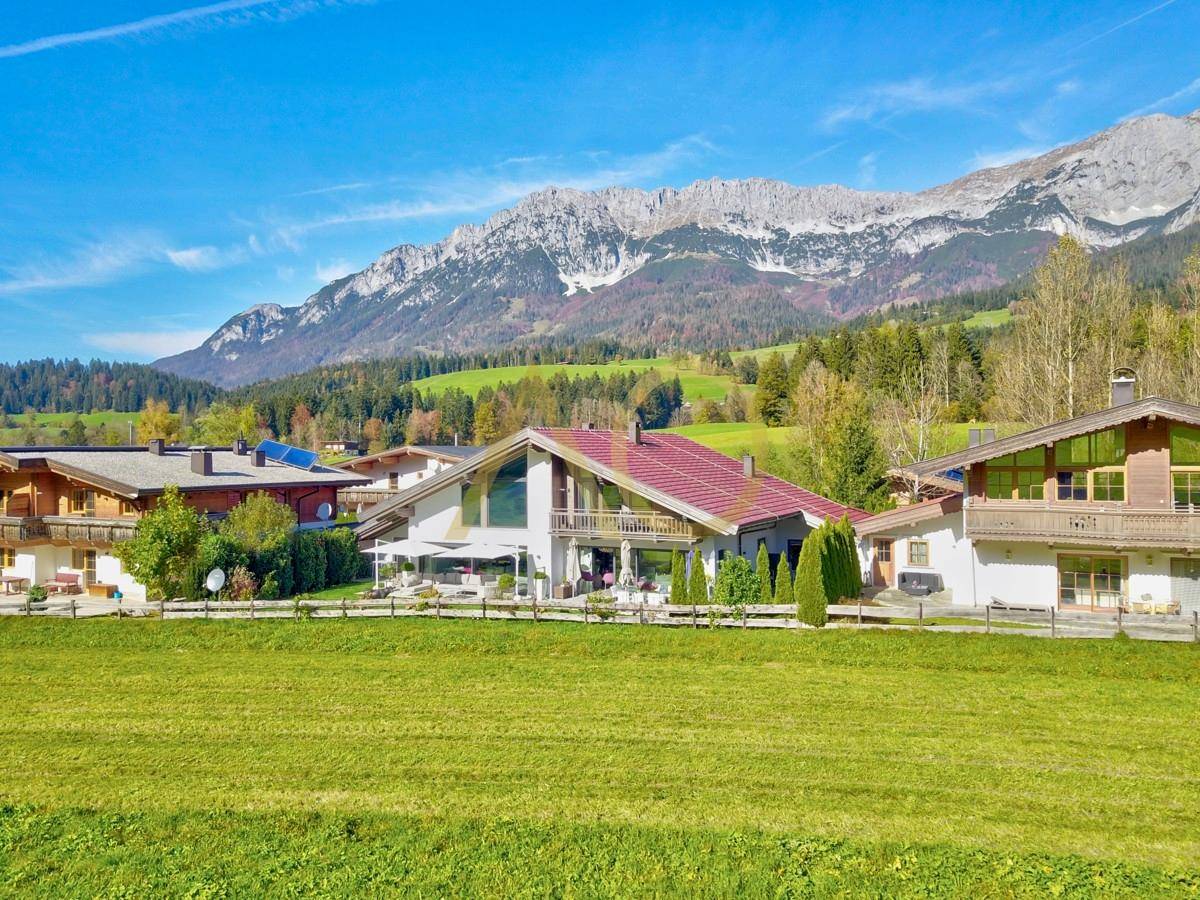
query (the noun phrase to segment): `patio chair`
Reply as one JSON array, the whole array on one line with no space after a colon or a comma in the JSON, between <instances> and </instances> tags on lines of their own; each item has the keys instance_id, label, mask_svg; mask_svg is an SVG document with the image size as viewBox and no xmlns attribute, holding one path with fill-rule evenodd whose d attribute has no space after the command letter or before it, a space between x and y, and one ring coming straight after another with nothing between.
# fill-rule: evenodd
<instances>
[{"instance_id":1,"label":"patio chair","mask_svg":"<svg viewBox=\"0 0 1200 900\"><path fill-rule=\"evenodd\" d=\"M1153 604L1152 609L1153 613L1164 615L1178 615L1180 612L1180 600L1174 599L1161 603L1157 603Z\"/></svg>"}]
</instances>

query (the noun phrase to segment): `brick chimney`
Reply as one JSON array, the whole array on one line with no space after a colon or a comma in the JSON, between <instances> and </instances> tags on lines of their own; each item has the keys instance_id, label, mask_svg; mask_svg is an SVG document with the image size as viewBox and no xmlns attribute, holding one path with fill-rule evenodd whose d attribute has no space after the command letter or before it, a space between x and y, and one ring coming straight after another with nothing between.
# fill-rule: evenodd
<instances>
[{"instance_id":1,"label":"brick chimney","mask_svg":"<svg viewBox=\"0 0 1200 900\"><path fill-rule=\"evenodd\" d=\"M635 419L629 423L628 430L628 437L630 442L634 444L642 444L642 430L640 422Z\"/></svg>"},{"instance_id":2,"label":"brick chimney","mask_svg":"<svg viewBox=\"0 0 1200 900\"><path fill-rule=\"evenodd\" d=\"M243 456L248 453L248 443L243 439L238 438L233 445L233 451L236 455Z\"/></svg>"},{"instance_id":3,"label":"brick chimney","mask_svg":"<svg viewBox=\"0 0 1200 900\"><path fill-rule=\"evenodd\" d=\"M256 449L251 452L251 463L253 467L266 467L266 458L265 451Z\"/></svg>"}]
</instances>

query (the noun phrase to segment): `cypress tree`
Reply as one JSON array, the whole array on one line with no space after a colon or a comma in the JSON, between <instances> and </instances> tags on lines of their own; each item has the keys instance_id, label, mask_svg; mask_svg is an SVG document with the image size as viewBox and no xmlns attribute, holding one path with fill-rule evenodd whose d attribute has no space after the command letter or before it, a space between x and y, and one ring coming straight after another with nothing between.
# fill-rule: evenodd
<instances>
[{"instance_id":1,"label":"cypress tree","mask_svg":"<svg viewBox=\"0 0 1200 900\"><path fill-rule=\"evenodd\" d=\"M771 604L773 599L772 582L770 569L769 555L765 543L759 545L756 561L756 573L759 583L759 603L766 605Z\"/></svg>"},{"instance_id":2,"label":"cypress tree","mask_svg":"<svg viewBox=\"0 0 1200 900\"><path fill-rule=\"evenodd\" d=\"M688 585L688 601L697 605L708 605L707 579L699 549L693 549Z\"/></svg>"},{"instance_id":3,"label":"cypress tree","mask_svg":"<svg viewBox=\"0 0 1200 900\"><path fill-rule=\"evenodd\" d=\"M827 620L827 600L824 576L822 544L824 543L824 532L820 529L816 529L804 540L797 565L794 587L794 598L797 605L797 616L802 623L817 627L823 627Z\"/></svg>"},{"instance_id":4,"label":"cypress tree","mask_svg":"<svg viewBox=\"0 0 1200 900\"><path fill-rule=\"evenodd\" d=\"M672 554L670 600L671 604L685 604L688 599L688 593L686 571L686 561L684 555L679 549L674 549Z\"/></svg>"},{"instance_id":5,"label":"cypress tree","mask_svg":"<svg viewBox=\"0 0 1200 900\"><path fill-rule=\"evenodd\" d=\"M792 575L786 555L781 553L776 571L774 603L778 605L791 606L794 601L792 585Z\"/></svg>"},{"instance_id":6,"label":"cypress tree","mask_svg":"<svg viewBox=\"0 0 1200 900\"><path fill-rule=\"evenodd\" d=\"M848 575L848 591L846 596L856 600L863 590L862 574L857 551L857 541L853 526L847 514L843 516L838 525L838 529L841 533L848 557L847 567Z\"/></svg>"}]
</instances>

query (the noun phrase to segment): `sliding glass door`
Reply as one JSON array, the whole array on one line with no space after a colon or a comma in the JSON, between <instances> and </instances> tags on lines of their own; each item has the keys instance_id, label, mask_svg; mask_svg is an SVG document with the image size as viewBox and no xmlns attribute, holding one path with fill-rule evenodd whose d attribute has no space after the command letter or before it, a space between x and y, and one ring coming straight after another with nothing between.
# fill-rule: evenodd
<instances>
[{"instance_id":1,"label":"sliding glass door","mask_svg":"<svg viewBox=\"0 0 1200 900\"><path fill-rule=\"evenodd\" d=\"M1121 557L1109 557L1086 555L1063 555L1058 558L1059 596L1059 607L1065 609L1102 610L1113 610L1122 605L1124 599L1125 581L1125 559Z\"/></svg>"}]
</instances>

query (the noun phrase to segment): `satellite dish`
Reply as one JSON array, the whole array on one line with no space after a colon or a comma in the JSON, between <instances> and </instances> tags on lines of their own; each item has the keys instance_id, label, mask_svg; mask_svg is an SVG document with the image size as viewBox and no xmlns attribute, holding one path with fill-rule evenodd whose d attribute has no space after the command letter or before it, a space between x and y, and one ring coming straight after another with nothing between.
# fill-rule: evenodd
<instances>
[{"instance_id":1,"label":"satellite dish","mask_svg":"<svg viewBox=\"0 0 1200 900\"><path fill-rule=\"evenodd\" d=\"M331 504L327 502L321 503L316 512L317 518L323 521L328 521L332 514L332 508Z\"/></svg>"},{"instance_id":2,"label":"satellite dish","mask_svg":"<svg viewBox=\"0 0 1200 900\"><path fill-rule=\"evenodd\" d=\"M205 585L208 590L213 593L219 592L226 582L226 574L219 568L215 568L207 574Z\"/></svg>"}]
</instances>

